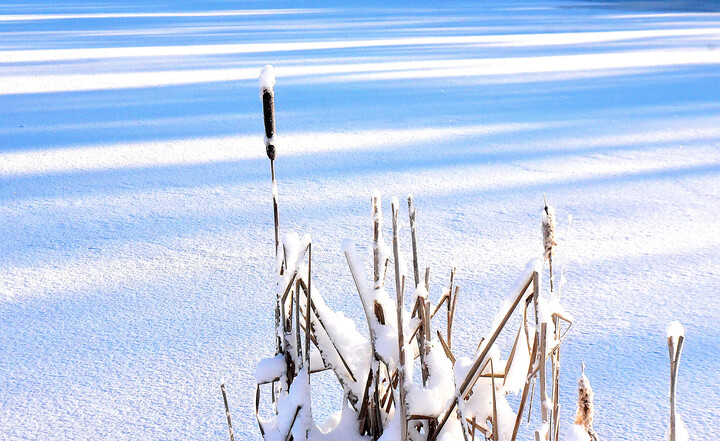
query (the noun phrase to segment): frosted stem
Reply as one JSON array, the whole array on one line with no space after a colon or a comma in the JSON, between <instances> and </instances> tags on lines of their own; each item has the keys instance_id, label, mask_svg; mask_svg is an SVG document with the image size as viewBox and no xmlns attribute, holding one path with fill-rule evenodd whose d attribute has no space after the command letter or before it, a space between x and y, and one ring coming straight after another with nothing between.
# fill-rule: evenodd
<instances>
[{"instance_id":1,"label":"frosted stem","mask_svg":"<svg viewBox=\"0 0 720 441\"><path fill-rule=\"evenodd\" d=\"M398 402L398 406L401 430L401 441L407 441L407 412L405 398L405 344L403 331L404 293L404 275L401 278L399 256L398 229L398 208L394 200L391 205L392 209L393 243L394 262L395 268L397 324L399 357L398 364L398 389L399 393Z\"/></svg>"}]
</instances>

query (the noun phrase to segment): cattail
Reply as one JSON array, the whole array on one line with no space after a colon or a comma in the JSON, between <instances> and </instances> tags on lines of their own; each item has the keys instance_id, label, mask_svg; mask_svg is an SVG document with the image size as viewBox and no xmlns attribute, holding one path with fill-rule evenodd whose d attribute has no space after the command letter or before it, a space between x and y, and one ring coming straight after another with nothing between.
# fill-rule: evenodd
<instances>
[{"instance_id":1,"label":"cattail","mask_svg":"<svg viewBox=\"0 0 720 441\"><path fill-rule=\"evenodd\" d=\"M554 253L555 247L557 245L555 233L556 223L555 210L552 206L548 206L546 201L545 203L542 218L542 228L544 248L544 255L546 259L551 259Z\"/></svg>"},{"instance_id":2,"label":"cattail","mask_svg":"<svg viewBox=\"0 0 720 441\"><path fill-rule=\"evenodd\" d=\"M585 367L583 362L582 364L582 373L578 385L578 394L577 415L574 423L579 426L583 426L585 430L593 441L598 441L598 438L593 428L594 408L593 399L594 401L594 393L589 381L584 371Z\"/></svg>"},{"instance_id":3,"label":"cattail","mask_svg":"<svg viewBox=\"0 0 720 441\"><path fill-rule=\"evenodd\" d=\"M549 261L550 281L550 286L551 292L554 292L553 261L553 257L556 244L557 246L555 235L556 221L554 208L548 205L544 195L545 203L542 218L542 227L544 250L544 257Z\"/></svg>"},{"instance_id":4,"label":"cattail","mask_svg":"<svg viewBox=\"0 0 720 441\"><path fill-rule=\"evenodd\" d=\"M274 69L272 65L266 65L262 70L259 78L261 93L261 98L263 106L263 113L265 132L265 143L267 154L270 160L274 160L276 155L275 148L275 142L274 138L275 132L274 92L275 78Z\"/></svg>"}]
</instances>

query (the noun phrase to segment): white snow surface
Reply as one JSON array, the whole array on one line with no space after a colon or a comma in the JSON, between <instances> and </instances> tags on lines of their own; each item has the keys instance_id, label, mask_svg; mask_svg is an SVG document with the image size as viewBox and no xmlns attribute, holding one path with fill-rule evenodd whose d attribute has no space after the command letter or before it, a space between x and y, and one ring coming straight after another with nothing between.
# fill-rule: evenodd
<instances>
[{"instance_id":1,"label":"white snow surface","mask_svg":"<svg viewBox=\"0 0 720 441\"><path fill-rule=\"evenodd\" d=\"M0 438L11 440L100 439L228 439L220 385L225 380L237 440L260 440L254 414L255 366L274 355L274 238L269 166L263 143L262 107L257 98L259 73L266 64L274 65L277 132L282 138L276 163L282 232L312 233L313 281L330 309L342 312L366 338L365 315L340 246L344 237L352 238L367 269L372 261L370 199L374 188L383 193L384 239L390 238L390 197L412 193L417 208L419 267L431 266L430 301L437 302L454 261L461 290L453 330L453 353L471 357L525 263L543 252L537 216L545 192L558 212L558 256L564 256L565 218L573 214L573 235L561 301L575 322L562 347L561 436L569 436L581 360L594 372L595 428L601 439L662 441L669 419L667 342L661 337L666 324L675 319L688 326L678 384L678 409L695 439L719 439L720 411L720 232L720 19L715 2L682 3L630 2L540 1L369 3L357 8L323 0L308 2L135 1L73 2L27 0L0 4L0 257ZM313 412L319 422L340 409L338 388L313 375ZM497 341L497 350L509 355L514 332ZM532 439L537 417L521 430L522 439ZM409 228L401 229L404 252L409 256ZM405 201L399 201L401 223L408 223ZM514 411L518 397L507 395L506 400Z\"/></svg>"}]
</instances>

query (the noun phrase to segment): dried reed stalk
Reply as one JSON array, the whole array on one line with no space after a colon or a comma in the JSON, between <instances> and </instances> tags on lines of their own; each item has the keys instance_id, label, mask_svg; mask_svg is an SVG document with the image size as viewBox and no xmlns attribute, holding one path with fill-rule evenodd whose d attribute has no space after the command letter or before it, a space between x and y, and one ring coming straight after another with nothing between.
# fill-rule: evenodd
<instances>
[{"instance_id":1,"label":"dried reed stalk","mask_svg":"<svg viewBox=\"0 0 720 441\"><path fill-rule=\"evenodd\" d=\"M398 208L395 200L391 205L392 213L393 241L393 246L396 286L396 300L397 322L398 344L399 355L398 366L398 377L399 381L398 390L399 391L398 404L401 432L401 436L400 441L407 441L407 415L406 402L405 373L405 342L403 333L404 291L405 279L400 273L399 250L399 244L398 237L399 233L398 220Z\"/></svg>"},{"instance_id":2,"label":"dried reed stalk","mask_svg":"<svg viewBox=\"0 0 720 441\"><path fill-rule=\"evenodd\" d=\"M382 237L382 226L383 222L382 211L382 201L379 193L375 193L372 198L373 237L373 244L374 258L373 262L374 276L374 289L381 289L384 285L386 272L388 263L387 258L382 259L383 255L380 251L380 248L385 246Z\"/></svg>"},{"instance_id":3,"label":"dried reed stalk","mask_svg":"<svg viewBox=\"0 0 720 441\"><path fill-rule=\"evenodd\" d=\"M493 440L499 440L498 433L498 417L496 395L496 388L495 379L494 364L492 358L490 360L491 377L492 395L493 412L492 416L493 420L492 422L493 434Z\"/></svg>"},{"instance_id":4,"label":"dried reed stalk","mask_svg":"<svg viewBox=\"0 0 720 441\"><path fill-rule=\"evenodd\" d=\"M410 221L411 239L413 260L414 280L414 286L417 287L420 283L419 269L417 248L416 233L416 210L413 204L413 195L408 195L407 199L409 216Z\"/></svg>"},{"instance_id":5,"label":"dried reed stalk","mask_svg":"<svg viewBox=\"0 0 720 441\"><path fill-rule=\"evenodd\" d=\"M234 441L234 436L231 418L228 401L224 382L220 387L222 393L226 415L228 425L230 441Z\"/></svg>"},{"instance_id":6,"label":"dried reed stalk","mask_svg":"<svg viewBox=\"0 0 720 441\"><path fill-rule=\"evenodd\" d=\"M684 335L680 334L681 335L668 335L668 345L670 360L670 422L669 441L677 441L677 413L676 398L677 378L681 354L684 343ZM676 322L670 325L672 326L676 324L680 327L679 323Z\"/></svg>"}]
</instances>

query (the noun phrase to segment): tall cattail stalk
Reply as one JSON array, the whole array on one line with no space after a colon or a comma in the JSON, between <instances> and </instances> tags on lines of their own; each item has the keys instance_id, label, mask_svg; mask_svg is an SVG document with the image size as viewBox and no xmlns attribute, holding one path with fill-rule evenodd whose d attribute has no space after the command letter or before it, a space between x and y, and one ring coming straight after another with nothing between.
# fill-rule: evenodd
<instances>
[{"instance_id":1,"label":"tall cattail stalk","mask_svg":"<svg viewBox=\"0 0 720 441\"><path fill-rule=\"evenodd\" d=\"M274 139L275 128L274 93L275 77L273 65L266 65L262 70L259 79L261 98L263 109L263 118L265 135L264 140L267 155L270 160L272 196L273 202L274 238L274 245L276 260L279 252L279 197L275 171L276 148ZM276 354L279 354L282 350L282 345L281 329L284 325L281 312L284 307L279 297L276 299L275 316ZM281 265L278 264L277 272L282 272ZM275 392L273 387L273 402L275 398Z\"/></svg>"},{"instance_id":2,"label":"tall cattail stalk","mask_svg":"<svg viewBox=\"0 0 720 441\"><path fill-rule=\"evenodd\" d=\"M276 254L279 244L279 218L278 199L277 184L275 174L274 162L276 158L275 133L274 85L276 81L273 65L266 65L262 70L259 78L263 111L263 118L265 133L264 141L267 155L270 160L271 166L272 194L273 198L275 241Z\"/></svg>"}]
</instances>

